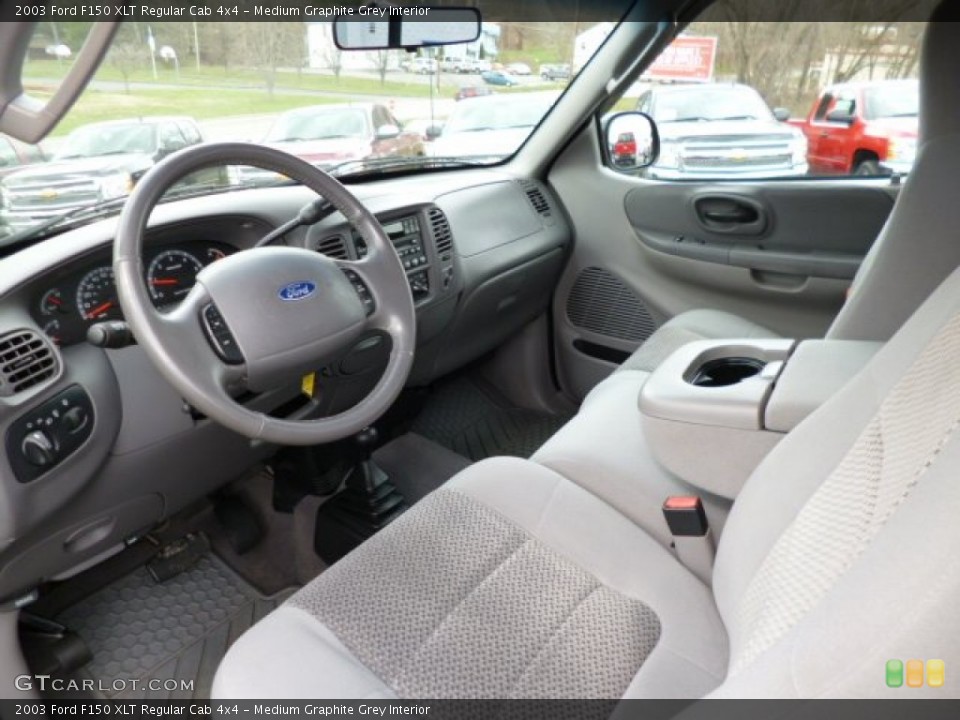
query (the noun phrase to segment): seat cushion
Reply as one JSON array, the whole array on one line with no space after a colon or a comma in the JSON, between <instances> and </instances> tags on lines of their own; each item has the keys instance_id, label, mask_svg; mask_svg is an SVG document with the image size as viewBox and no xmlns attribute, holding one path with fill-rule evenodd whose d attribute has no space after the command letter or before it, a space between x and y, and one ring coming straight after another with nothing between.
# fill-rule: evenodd
<instances>
[{"instance_id":1,"label":"seat cushion","mask_svg":"<svg viewBox=\"0 0 960 720\"><path fill-rule=\"evenodd\" d=\"M640 371L651 372L675 351L684 345L698 340L725 339L773 338L779 335L765 327L752 322L739 316L720 311L703 309L689 311L676 316L662 326L629 358L620 366L619 371Z\"/></svg>"},{"instance_id":2,"label":"seat cushion","mask_svg":"<svg viewBox=\"0 0 960 720\"><path fill-rule=\"evenodd\" d=\"M603 500L633 521L662 544L668 545L673 540L660 509L666 497L694 493L690 486L675 478L656 462L645 440L638 405L639 394L649 374L642 371L625 371L615 373L596 387L585 399L578 413L552 436L530 459L557 472Z\"/></svg>"},{"instance_id":3,"label":"seat cushion","mask_svg":"<svg viewBox=\"0 0 960 720\"><path fill-rule=\"evenodd\" d=\"M699 697L720 684L727 665L727 639L709 590L659 545L611 507L554 472L523 459L497 458L473 465L326 572L238 640L222 663L214 685L214 697L427 697L572 698L636 696Z\"/></svg>"},{"instance_id":4,"label":"seat cushion","mask_svg":"<svg viewBox=\"0 0 960 720\"><path fill-rule=\"evenodd\" d=\"M614 373L595 387L585 398L577 415L553 435L530 459L558 472L613 506L664 545L673 541L659 508L669 495L704 493L674 477L655 461L644 436L638 404L640 392L651 372L667 357L686 343L704 339L776 337L776 332L729 313L707 310L694 310L677 316L663 326ZM712 527L719 537L727 507L721 499L704 496Z\"/></svg>"}]
</instances>

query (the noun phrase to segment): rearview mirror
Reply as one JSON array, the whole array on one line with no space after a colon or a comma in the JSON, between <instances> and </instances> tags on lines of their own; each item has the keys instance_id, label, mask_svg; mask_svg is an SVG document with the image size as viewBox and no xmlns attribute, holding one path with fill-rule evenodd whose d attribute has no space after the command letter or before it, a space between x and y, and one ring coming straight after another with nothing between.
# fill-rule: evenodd
<instances>
[{"instance_id":1,"label":"rearview mirror","mask_svg":"<svg viewBox=\"0 0 960 720\"><path fill-rule=\"evenodd\" d=\"M790 119L791 113L788 108L779 107L773 109L773 114L776 120L780 122L785 122Z\"/></svg>"},{"instance_id":2,"label":"rearview mirror","mask_svg":"<svg viewBox=\"0 0 960 720\"><path fill-rule=\"evenodd\" d=\"M652 165L658 159L660 147L659 135L654 121L647 114L636 112L624 112L612 116L607 120L605 128L606 145L610 167L619 172L630 173Z\"/></svg>"},{"instance_id":3,"label":"rearview mirror","mask_svg":"<svg viewBox=\"0 0 960 720\"><path fill-rule=\"evenodd\" d=\"M400 11L410 9L387 6L358 8L368 13L334 21L334 42L340 50L357 50L412 49L473 42L479 38L481 29L481 19L479 11L474 8L458 8L416 7L418 20L404 19Z\"/></svg>"},{"instance_id":4,"label":"rearview mirror","mask_svg":"<svg viewBox=\"0 0 960 720\"><path fill-rule=\"evenodd\" d=\"M425 135L426 139L431 141L436 139L442 135L442 126L436 125L432 125L427 127L425 131Z\"/></svg>"}]
</instances>

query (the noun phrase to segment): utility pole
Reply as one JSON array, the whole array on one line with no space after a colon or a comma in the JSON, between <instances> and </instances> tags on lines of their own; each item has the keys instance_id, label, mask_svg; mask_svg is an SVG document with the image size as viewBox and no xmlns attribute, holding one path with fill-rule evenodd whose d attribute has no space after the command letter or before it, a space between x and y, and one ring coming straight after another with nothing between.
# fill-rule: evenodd
<instances>
[{"instance_id":1,"label":"utility pole","mask_svg":"<svg viewBox=\"0 0 960 720\"><path fill-rule=\"evenodd\" d=\"M196 68L199 74L200 68L200 54L198 32L198 26L197 22L193 22L192 24L193 28L194 44Z\"/></svg>"}]
</instances>

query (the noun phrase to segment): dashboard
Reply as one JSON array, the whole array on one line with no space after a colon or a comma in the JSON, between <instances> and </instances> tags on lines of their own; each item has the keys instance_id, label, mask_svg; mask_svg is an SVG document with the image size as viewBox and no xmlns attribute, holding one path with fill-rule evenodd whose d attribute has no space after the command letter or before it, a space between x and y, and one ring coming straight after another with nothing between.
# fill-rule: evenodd
<instances>
[{"instance_id":1,"label":"dashboard","mask_svg":"<svg viewBox=\"0 0 960 720\"><path fill-rule=\"evenodd\" d=\"M104 347L86 341L88 329L99 322L122 320L110 267L117 218L109 218L63 233L0 260L0 439L6 452L0 460L0 601L106 554L241 475L277 448L249 441L192 410L164 379L139 345ZM423 387L493 351L546 311L572 244L571 230L557 200L543 183L492 169L478 169L364 183L350 188L384 227L404 267L417 315L417 347L407 387ZM166 203L155 208L144 236L143 276L158 311L171 308L189 292L202 268L234 252L253 251L260 239L294 216L317 196L300 186L248 189ZM325 359L316 372L312 402L306 402L300 377L274 390L254 394L239 388L235 397L249 409L284 417L309 405L311 417L335 414L361 401L378 381L390 355L389 337L369 336ZM367 248L343 215L334 212L312 226L294 230L277 242L342 259L362 260ZM378 301L378 288L353 284L370 310Z\"/></svg>"},{"instance_id":2,"label":"dashboard","mask_svg":"<svg viewBox=\"0 0 960 720\"><path fill-rule=\"evenodd\" d=\"M61 347L73 345L85 341L88 329L98 322L123 319L116 292L110 253L101 253L94 259L85 263L79 268L49 278L39 287L30 313L42 331ZM144 256L145 280L155 307L162 310L176 305L193 287L198 273L206 266L235 252L238 248L222 242L198 240L150 247Z\"/></svg>"}]
</instances>

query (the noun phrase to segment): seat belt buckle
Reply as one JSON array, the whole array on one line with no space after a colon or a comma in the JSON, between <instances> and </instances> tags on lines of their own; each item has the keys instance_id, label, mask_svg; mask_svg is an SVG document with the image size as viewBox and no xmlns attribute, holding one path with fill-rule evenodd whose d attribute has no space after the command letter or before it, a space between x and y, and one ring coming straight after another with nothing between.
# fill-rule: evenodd
<instances>
[{"instance_id":1,"label":"seat belt buckle","mask_svg":"<svg viewBox=\"0 0 960 720\"><path fill-rule=\"evenodd\" d=\"M711 585L715 546L701 499L697 496L671 496L664 502L662 511L673 539L673 546L681 563L707 585Z\"/></svg>"}]
</instances>

